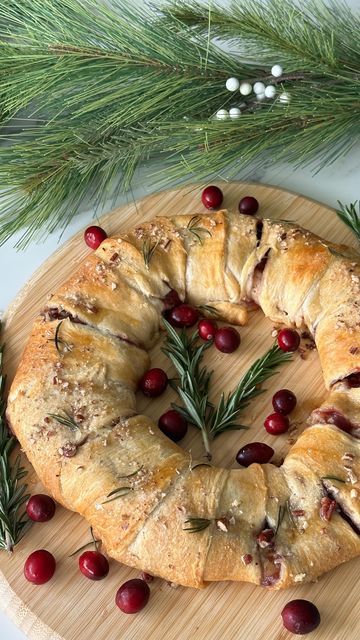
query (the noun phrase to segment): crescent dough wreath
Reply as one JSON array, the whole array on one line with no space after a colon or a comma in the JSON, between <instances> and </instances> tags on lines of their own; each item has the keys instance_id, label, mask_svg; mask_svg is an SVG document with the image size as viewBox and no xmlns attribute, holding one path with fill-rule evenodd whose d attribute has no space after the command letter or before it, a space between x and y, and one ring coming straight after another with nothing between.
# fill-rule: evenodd
<instances>
[{"instance_id":1,"label":"crescent dough wreath","mask_svg":"<svg viewBox=\"0 0 360 640\"><path fill-rule=\"evenodd\" d=\"M262 220L224 211L201 215L201 226L208 230L200 244L188 229L192 216L158 217L121 236L106 239L53 296L35 324L10 391L7 418L42 482L62 505L83 515L101 538L110 557L184 586L199 587L217 580L246 581L277 588L312 580L343 562L360 555L360 444L357 437L360 427L360 256L351 249L329 243L309 232L284 221ZM229 470L205 466L191 467L189 454L168 439L147 416L136 413L135 394L138 381L150 364L147 352L158 336L164 297L172 289L193 305L210 304L227 321L244 325L247 316L246 303L254 300L272 321L309 330L315 339L329 396L311 416L312 425L298 439L280 468L269 464ZM184 522L189 516L212 519L213 525L192 536L184 531ZM139 470L125 481L132 488L123 498L105 503L107 495L124 484L124 476ZM50 416L67 413L80 427L73 432ZM60 357L54 345L54 334L61 318L61 337L67 346ZM149 265L144 261L143 246L154 248ZM270 545L262 531L270 527L275 533ZM287 515L278 523L279 508L287 506ZM226 518L227 527L217 527L216 520Z\"/></svg>"}]
</instances>

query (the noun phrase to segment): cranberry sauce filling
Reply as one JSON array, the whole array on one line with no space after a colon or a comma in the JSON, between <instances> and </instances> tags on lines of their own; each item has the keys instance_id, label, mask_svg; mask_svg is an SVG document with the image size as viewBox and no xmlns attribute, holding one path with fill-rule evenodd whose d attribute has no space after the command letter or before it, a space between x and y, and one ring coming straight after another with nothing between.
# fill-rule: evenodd
<instances>
[{"instance_id":1,"label":"cranberry sauce filling","mask_svg":"<svg viewBox=\"0 0 360 640\"><path fill-rule=\"evenodd\" d=\"M356 522L355 520L357 516L355 513L351 513L343 502L339 496L338 490L331 486L331 480L326 480L322 482L326 498L332 501L336 501L336 511L339 516L346 522L357 535L360 535L360 521Z\"/></svg>"},{"instance_id":2,"label":"cranberry sauce filling","mask_svg":"<svg viewBox=\"0 0 360 640\"><path fill-rule=\"evenodd\" d=\"M343 431L350 433L359 426L353 423L341 412L337 410L333 409L318 409L313 411L311 415L311 423L314 424L318 423L323 424L332 424L336 426Z\"/></svg>"},{"instance_id":3,"label":"cranberry sauce filling","mask_svg":"<svg viewBox=\"0 0 360 640\"><path fill-rule=\"evenodd\" d=\"M263 221L261 220L257 220L256 225L256 231L257 243L257 247L259 246L261 241L263 230Z\"/></svg>"},{"instance_id":4,"label":"cranberry sauce filling","mask_svg":"<svg viewBox=\"0 0 360 640\"><path fill-rule=\"evenodd\" d=\"M359 371L349 375L345 380L345 381L350 388L359 388L360 386L360 371Z\"/></svg>"},{"instance_id":5,"label":"cranberry sauce filling","mask_svg":"<svg viewBox=\"0 0 360 640\"><path fill-rule=\"evenodd\" d=\"M79 319L78 316L75 316L69 312L63 309L60 309L56 307L48 307L44 309L42 314L46 321L58 320L62 320L68 318L72 321L71 322L85 325L86 323Z\"/></svg>"}]
</instances>

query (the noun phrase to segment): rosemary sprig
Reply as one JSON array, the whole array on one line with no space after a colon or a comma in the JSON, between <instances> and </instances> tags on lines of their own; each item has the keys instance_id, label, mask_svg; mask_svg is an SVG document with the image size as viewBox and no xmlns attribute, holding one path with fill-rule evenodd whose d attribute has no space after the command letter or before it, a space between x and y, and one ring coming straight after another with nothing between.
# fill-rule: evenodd
<instances>
[{"instance_id":1,"label":"rosemary sprig","mask_svg":"<svg viewBox=\"0 0 360 640\"><path fill-rule=\"evenodd\" d=\"M92 537L92 541L87 543L83 545L68 556L69 558L72 557L80 552L90 546L95 545L96 552L98 549L98 544L102 541L100 540L95 538L93 533L93 529L94 528L90 527L90 532Z\"/></svg>"},{"instance_id":2,"label":"rosemary sprig","mask_svg":"<svg viewBox=\"0 0 360 640\"><path fill-rule=\"evenodd\" d=\"M143 467L143 465L142 464L139 468L132 472L131 473L119 476L117 477L122 478L127 478L132 477L138 474Z\"/></svg>"},{"instance_id":3,"label":"rosemary sprig","mask_svg":"<svg viewBox=\"0 0 360 640\"><path fill-rule=\"evenodd\" d=\"M247 407L251 400L262 392L260 385L278 371L278 367L291 359L291 354L282 351L275 343L265 354L254 362L245 374L234 391L229 394L226 399L223 393L217 407L210 412L209 421L209 433L213 438L226 430L242 429L247 428L243 425L235 423L238 415L243 409Z\"/></svg>"},{"instance_id":4,"label":"rosemary sprig","mask_svg":"<svg viewBox=\"0 0 360 640\"><path fill-rule=\"evenodd\" d=\"M197 345L197 331L191 337L183 329L179 334L164 318L163 320L167 335L166 343L162 350L170 359L174 365L179 375L179 383L176 390L182 401L183 406L173 405L185 418L189 422L201 430L205 451L205 455L210 462L212 457L210 449L210 440L226 430L243 429L248 428L236 422L237 415L248 405L251 400L262 392L260 385L267 379L276 373L281 364L291 359L291 354L284 352L275 344L262 357L255 361L240 381L236 389L227 396L223 393L218 404L215 408L209 400L209 388L212 372L201 364L204 352L212 343L208 342Z\"/></svg>"},{"instance_id":5,"label":"rosemary sprig","mask_svg":"<svg viewBox=\"0 0 360 640\"><path fill-rule=\"evenodd\" d=\"M207 410L210 405L208 397L208 390L212 373L200 365L205 350L211 346L211 342L205 342L201 345L197 345L197 331L191 337L183 329L179 334L164 318L163 320L167 335L166 343L162 350L167 355L174 365L179 375L179 383L176 389L183 403L183 406L174 405L177 410L191 423L201 430L204 444L206 457L211 460L210 447L206 425L206 418Z\"/></svg>"},{"instance_id":6,"label":"rosemary sprig","mask_svg":"<svg viewBox=\"0 0 360 640\"><path fill-rule=\"evenodd\" d=\"M145 265L148 270L149 268L150 262L158 245L158 241L152 243L150 238L146 238L143 242L141 250L144 262Z\"/></svg>"},{"instance_id":7,"label":"rosemary sprig","mask_svg":"<svg viewBox=\"0 0 360 640\"><path fill-rule=\"evenodd\" d=\"M194 215L190 220L187 225L187 231L194 237L196 242L202 244L204 239L204 235L212 236L210 231L200 224L202 218L198 215Z\"/></svg>"},{"instance_id":8,"label":"rosemary sprig","mask_svg":"<svg viewBox=\"0 0 360 640\"><path fill-rule=\"evenodd\" d=\"M220 315L216 308L214 306L205 304L203 305L199 305L198 308L203 312L209 315L214 318L218 318Z\"/></svg>"},{"instance_id":9,"label":"rosemary sprig","mask_svg":"<svg viewBox=\"0 0 360 640\"><path fill-rule=\"evenodd\" d=\"M15 545L20 541L29 525L30 524L25 512L20 512L21 508L30 496L26 492L28 486L20 481L27 475L27 471L21 465L20 455L15 456L17 457L12 462L11 455L16 445L16 439L9 435L5 417L5 401L4 397L5 377L2 373L3 353L3 347L0 347L0 549L5 549L9 552L12 552Z\"/></svg>"},{"instance_id":10,"label":"rosemary sprig","mask_svg":"<svg viewBox=\"0 0 360 640\"><path fill-rule=\"evenodd\" d=\"M70 345L63 339L59 336L60 329L63 322L63 320L61 320L57 325L53 339L50 339L50 341L55 343L56 350L57 350L60 355L62 355L64 349L65 350L70 350ZM63 349L60 349L60 345L63 345Z\"/></svg>"},{"instance_id":11,"label":"rosemary sprig","mask_svg":"<svg viewBox=\"0 0 360 640\"><path fill-rule=\"evenodd\" d=\"M360 202L356 201L348 205L344 205L338 200L339 208L336 212L339 217L355 234L360 243ZM356 206L358 207L358 211L356 211Z\"/></svg>"},{"instance_id":12,"label":"rosemary sprig","mask_svg":"<svg viewBox=\"0 0 360 640\"><path fill-rule=\"evenodd\" d=\"M184 529L182 530L191 533L197 533L202 531L208 528L213 520L197 517L191 517L186 520L185 519L185 524L187 524L190 526L182 528Z\"/></svg>"},{"instance_id":13,"label":"rosemary sprig","mask_svg":"<svg viewBox=\"0 0 360 640\"><path fill-rule=\"evenodd\" d=\"M65 412L64 411L65 415L64 415L49 413L48 416L54 419L62 425L67 427L72 431L80 430L79 426L71 416Z\"/></svg>"}]
</instances>

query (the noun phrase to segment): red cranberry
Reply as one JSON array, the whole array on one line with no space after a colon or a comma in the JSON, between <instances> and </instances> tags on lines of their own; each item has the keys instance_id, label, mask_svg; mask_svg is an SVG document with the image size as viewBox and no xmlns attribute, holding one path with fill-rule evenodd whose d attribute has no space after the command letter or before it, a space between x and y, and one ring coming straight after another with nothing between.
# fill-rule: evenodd
<instances>
[{"instance_id":1,"label":"red cranberry","mask_svg":"<svg viewBox=\"0 0 360 640\"><path fill-rule=\"evenodd\" d=\"M281 613L283 621L284 627L291 632L295 634L304 635L313 631L319 626L321 620L319 611L315 605L309 601L302 599L297 599L286 604Z\"/></svg>"},{"instance_id":2,"label":"red cranberry","mask_svg":"<svg viewBox=\"0 0 360 640\"><path fill-rule=\"evenodd\" d=\"M36 585L44 584L50 580L54 574L56 566L56 562L54 556L46 550L42 549L29 554L24 566L24 574L26 579Z\"/></svg>"},{"instance_id":3,"label":"red cranberry","mask_svg":"<svg viewBox=\"0 0 360 640\"><path fill-rule=\"evenodd\" d=\"M198 330L200 338L207 341L213 340L217 331L217 324L213 320L207 319L202 319L198 324Z\"/></svg>"},{"instance_id":4,"label":"red cranberry","mask_svg":"<svg viewBox=\"0 0 360 640\"><path fill-rule=\"evenodd\" d=\"M272 403L273 407L276 412L281 414L286 415L292 412L298 402L294 393L287 389L281 389L275 393L272 399Z\"/></svg>"},{"instance_id":5,"label":"red cranberry","mask_svg":"<svg viewBox=\"0 0 360 640\"><path fill-rule=\"evenodd\" d=\"M355 373L351 374L347 377L347 381L350 388L356 388L360 387L360 372Z\"/></svg>"},{"instance_id":6,"label":"red cranberry","mask_svg":"<svg viewBox=\"0 0 360 640\"><path fill-rule=\"evenodd\" d=\"M181 305L181 301L178 294L176 290L172 289L165 295L163 299L164 309L165 311L171 309L176 306Z\"/></svg>"},{"instance_id":7,"label":"red cranberry","mask_svg":"<svg viewBox=\"0 0 360 640\"><path fill-rule=\"evenodd\" d=\"M93 225L87 228L84 233L84 238L85 242L89 247L93 249L97 249L100 245L107 237L106 232L101 227Z\"/></svg>"},{"instance_id":8,"label":"red cranberry","mask_svg":"<svg viewBox=\"0 0 360 640\"><path fill-rule=\"evenodd\" d=\"M271 447L264 443L258 442L254 442L245 445L239 450L236 456L236 460L241 466L247 467L254 463L263 464L268 463L274 454L274 451Z\"/></svg>"},{"instance_id":9,"label":"red cranberry","mask_svg":"<svg viewBox=\"0 0 360 640\"><path fill-rule=\"evenodd\" d=\"M181 304L171 309L168 313L167 316L168 321L174 326L179 327L191 327L196 324L199 318L199 312L196 308L191 306L187 304Z\"/></svg>"},{"instance_id":10,"label":"red cranberry","mask_svg":"<svg viewBox=\"0 0 360 640\"><path fill-rule=\"evenodd\" d=\"M167 386L168 382L168 378L166 372L159 368L152 368L145 373L139 382L139 386L144 395L151 397L156 397L162 394L165 390Z\"/></svg>"},{"instance_id":11,"label":"red cranberry","mask_svg":"<svg viewBox=\"0 0 360 640\"><path fill-rule=\"evenodd\" d=\"M258 211L259 205L259 204L255 197L250 196L246 196L240 200L239 207L239 212L242 214L249 215L253 215Z\"/></svg>"},{"instance_id":12,"label":"red cranberry","mask_svg":"<svg viewBox=\"0 0 360 640\"><path fill-rule=\"evenodd\" d=\"M108 575L109 571L109 563L106 557L101 553L97 551L93 551L84 551L79 558L79 568L82 574L88 578L92 580L100 580L104 578Z\"/></svg>"},{"instance_id":13,"label":"red cranberry","mask_svg":"<svg viewBox=\"0 0 360 640\"><path fill-rule=\"evenodd\" d=\"M183 438L187 434L188 425L186 420L177 410L171 409L166 412L160 416L158 423L160 430L168 437L175 442L177 442Z\"/></svg>"},{"instance_id":14,"label":"red cranberry","mask_svg":"<svg viewBox=\"0 0 360 640\"><path fill-rule=\"evenodd\" d=\"M300 337L298 333L294 330L285 328L281 330L278 335L277 339L278 345L283 351L288 352L296 351L300 344Z\"/></svg>"},{"instance_id":15,"label":"red cranberry","mask_svg":"<svg viewBox=\"0 0 360 640\"><path fill-rule=\"evenodd\" d=\"M214 340L216 348L220 351L224 353L231 353L235 351L239 347L241 339L239 334L237 330L232 327L222 327L216 332Z\"/></svg>"},{"instance_id":16,"label":"red cranberry","mask_svg":"<svg viewBox=\"0 0 360 640\"><path fill-rule=\"evenodd\" d=\"M32 520L36 522L45 522L50 520L54 515L56 507L55 501L49 496L44 494L38 494L31 496L26 506L26 510L28 517Z\"/></svg>"},{"instance_id":17,"label":"red cranberry","mask_svg":"<svg viewBox=\"0 0 360 640\"><path fill-rule=\"evenodd\" d=\"M278 435L286 432L289 428L289 419L285 416L278 413L274 413L266 417L264 425L267 432L272 435Z\"/></svg>"},{"instance_id":18,"label":"red cranberry","mask_svg":"<svg viewBox=\"0 0 360 640\"><path fill-rule=\"evenodd\" d=\"M131 614L136 613L145 607L150 597L150 590L148 585L144 580L138 579L131 579L124 583L117 591L115 599L116 605L125 613Z\"/></svg>"},{"instance_id":19,"label":"red cranberry","mask_svg":"<svg viewBox=\"0 0 360 640\"><path fill-rule=\"evenodd\" d=\"M201 198L203 205L208 209L216 209L220 207L223 201L223 194L221 190L216 186L210 185L203 190Z\"/></svg>"}]
</instances>

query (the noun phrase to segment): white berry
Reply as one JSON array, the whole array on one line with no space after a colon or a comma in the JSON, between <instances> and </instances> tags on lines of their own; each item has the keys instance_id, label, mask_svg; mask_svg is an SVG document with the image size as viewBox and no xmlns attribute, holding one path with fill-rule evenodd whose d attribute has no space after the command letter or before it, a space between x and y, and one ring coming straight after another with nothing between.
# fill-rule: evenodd
<instances>
[{"instance_id":1,"label":"white berry","mask_svg":"<svg viewBox=\"0 0 360 640\"><path fill-rule=\"evenodd\" d=\"M226 84L226 89L229 91L233 92L238 90L240 85L239 81L238 79L234 77L231 77L227 79Z\"/></svg>"},{"instance_id":2,"label":"white berry","mask_svg":"<svg viewBox=\"0 0 360 640\"><path fill-rule=\"evenodd\" d=\"M265 93L259 93L255 95L257 96L256 97L258 101L263 101L265 98Z\"/></svg>"},{"instance_id":3,"label":"white berry","mask_svg":"<svg viewBox=\"0 0 360 640\"><path fill-rule=\"evenodd\" d=\"M284 92L285 93L280 94L279 98L280 102L284 104L288 104L290 101L290 97L288 93Z\"/></svg>"},{"instance_id":4,"label":"white berry","mask_svg":"<svg viewBox=\"0 0 360 640\"><path fill-rule=\"evenodd\" d=\"M229 115L227 110L225 109L219 109L216 114L216 118L220 120L224 120L228 118Z\"/></svg>"},{"instance_id":5,"label":"white berry","mask_svg":"<svg viewBox=\"0 0 360 640\"><path fill-rule=\"evenodd\" d=\"M263 82L259 82L259 81L254 84L253 89L254 93L258 95L264 93L265 89L265 86Z\"/></svg>"},{"instance_id":6,"label":"white berry","mask_svg":"<svg viewBox=\"0 0 360 640\"><path fill-rule=\"evenodd\" d=\"M252 87L250 83L246 82L242 82L240 86L240 93L243 95L250 95L252 91Z\"/></svg>"},{"instance_id":7,"label":"white berry","mask_svg":"<svg viewBox=\"0 0 360 640\"><path fill-rule=\"evenodd\" d=\"M240 117L241 116L241 112L240 108L234 107L229 110L229 115L231 119L236 119Z\"/></svg>"},{"instance_id":8,"label":"white berry","mask_svg":"<svg viewBox=\"0 0 360 640\"><path fill-rule=\"evenodd\" d=\"M274 98L276 94L276 87L273 85L267 85L265 89L265 97L268 98Z\"/></svg>"},{"instance_id":9,"label":"white berry","mask_svg":"<svg viewBox=\"0 0 360 640\"><path fill-rule=\"evenodd\" d=\"M271 69L271 74L272 76L277 78L282 76L283 70L283 69L279 64L275 64Z\"/></svg>"}]
</instances>

